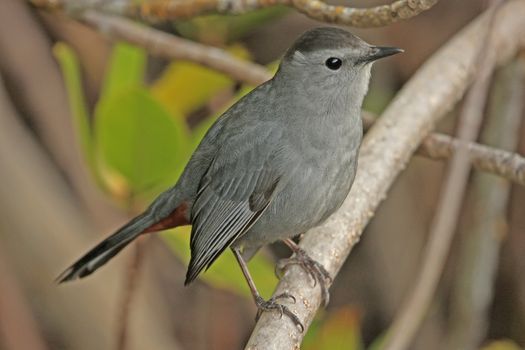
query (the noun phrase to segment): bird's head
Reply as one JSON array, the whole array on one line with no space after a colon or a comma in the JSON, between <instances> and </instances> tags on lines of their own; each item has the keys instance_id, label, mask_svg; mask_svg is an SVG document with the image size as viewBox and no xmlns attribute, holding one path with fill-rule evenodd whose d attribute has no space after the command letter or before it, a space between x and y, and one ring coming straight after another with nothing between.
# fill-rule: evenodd
<instances>
[{"instance_id":1,"label":"bird's head","mask_svg":"<svg viewBox=\"0 0 525 350\"><path fill-rule=\"evenodd\" d=\"M402 52L402 48L373 46L358 37L343 29L332 27L319 27L306 32L300 37L296 41L285 54L276 77L282 77L286 80L291 80L306 87L313 93L317 91L329 92L333 90L354 90L358 96L366 94L369 82L371 65L375 60Z\"/></svg>"}]
</instances>

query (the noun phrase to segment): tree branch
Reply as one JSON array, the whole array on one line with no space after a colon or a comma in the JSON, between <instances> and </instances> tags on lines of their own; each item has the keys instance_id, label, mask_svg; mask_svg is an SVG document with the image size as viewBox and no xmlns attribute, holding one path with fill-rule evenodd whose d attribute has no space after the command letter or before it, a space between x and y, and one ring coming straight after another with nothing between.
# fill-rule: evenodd
<instances>
[{"instance_id":1,"label":"tree branch","mask_svg":"<svg viewBox=\"0 0 525 350\"><path fill-rule=\"evenodd\" d=\"M452 242L461 210L463 199L467 186L471 167L467 143L472 142L477 138L483 119L486 98L495 64L495 52L490 49L492 45L494 17L499 9L499 4L491 7L487 12L488 19L486 25L479 30L483 32L483 45L479 45L476 51L477 58L475 65L477 72L473 85L466 97L459 120L458 132L459 146L452 158L435 214L432 221L428 241L425 248L422 266L416 279L414 288L406 299L388 331L385 339L384 350L403 350L409 346L426 315L441 276Z\"/></svg>"},{"instance_id":2,"label":"tree branch","mask_svg":"<svg viewBox=\"0 0 525 350\"><path fill-rule=\"evenodd\" d=\"M398 174L402 171L421 141L439 119L460 99L475 73L474 66L480 45L488 45L483 39L483 29L488 23L488 18L484 15L462 31L428 61L404 87L364 139L360 155L358 172L350 194L337 213L333 215L321 226L306 233L300 245L312 257L324 265L334 277L353 247L359 240L361 233ZM495 22L495 41L486 49L495 52L499 61L508 59L516 52L517 48L525 46L525 1L512 1L502 7ZM319 287L313 288L309 277L299 266L289 266L273 295L288 292L295 296L297 303L284 302L302 321L305 326L309 326L320 304L321 294ZM297 349L304 335L286 318L281 319L273 313L263 313L248 342L246 349Z\"/></svg>"},{"instance_id":3,"label":"tree branch","mask_svg":"<svg viewBox=\"0 0 525 350\"><path fill-rule=\"evenodd\" d=\"M122 40L147 49L150 54L170 59L188 60L216 70L226 74L238 81L253 85L258 85L270 79L271 75L265 67L239 59L219 48L204 45L169 34L137 23L127 19L105 14L90 10L79 14L78 18L88 25L113 39Z\"/></svg>"},{"instance_id":4,"label":"tree branch","mask_svg":"<svg viewBox=\"0 0 525 350\"><path fill-rule=\"evenodd\" d=\"M152 22L167 21L186 19L205 14L215 13L226 14L240 14L264 8L280 5L291 7L313 19L325 22L356 27L374 27L385 26L403 20L409 19L430 8L436 4L439 0L398 0L388 5L384 5L363 9L341 6L330 5L318 0L201 0L197 1L191 0L163 0L138 2L134 1L108 1L104 2L89 0L80 1L54 0L31 0L36 6L54 9L63 9L69 12L73 13L88 9L96 9L102 12L117 15L123 15Z\"/></svg>"},{"instance_id":5,"label":"tree branch","mask_svg":"<svg viewBox=\"0 0 525 350\"><path fill-rule=\"evenodd\" d=\"M451 301L448 335L447 349L478 349L485 338L490 316L490 308L493 300L495 283L499 261L501 244L508 228L507 212L512 184L504 179L478 173L473 178L469 200L471 209L466 229L461 234L459 259L455 260L456 270ZM520 136L520 125L523 114L525 85L525 60L519 59L500 72L492 90L491 106L481 138L485 142L509 150L516 150Z\"/></svg>"},{"instance_id":6,"label":"tree branch","mask_svg":"<svg viewBox=\"0 0 525 350\"><path fill-rule=\"evenodd\" d=\"M503 150L473 142L466 143L471 165L477 170L489 173L503 177L511 181L525 186L525 157L513 152ZM416 152L416 154L430 159L439 160L446 160L452 157L459 146L459 140L449 135L438 133L431 133L422 142ZM363 121L365 130L369 128L376 122L376 118L367 112L363 112Z\"/></svg>"},{"instance_id":7,"label":"tree branch","mask_svg":"<svg viewBox=\"0 0 525 350\"><path fill-rule=\"evenodd\" d=\"M473 167L479 170L506 178L521 185L525 185L525 158L519 154L487 146L472 142L466 144L469 152L469 157ZM434 133L427 137L420 146L417 152L419 154L432 159L443 160L450 158L457 149L459 145L459 141L457 139L447 135Z\"/></svg>"}]
</instances>

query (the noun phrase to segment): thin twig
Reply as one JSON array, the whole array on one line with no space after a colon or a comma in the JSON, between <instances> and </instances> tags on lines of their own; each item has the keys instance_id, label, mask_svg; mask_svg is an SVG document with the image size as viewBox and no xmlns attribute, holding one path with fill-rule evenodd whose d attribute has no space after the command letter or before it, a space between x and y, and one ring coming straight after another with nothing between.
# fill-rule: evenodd
<instances>
[{"instance_id":1,"label":"thin twig","mask_svg":"<svg viewBox=\"0 0 525 350\"><path fill-rule=\"evenodd\" d=\"M449 323L447 349L456 349L471 350L478 349L486 335L489 317L489 311L492 301L499 260L499 251L508 226L507 212L511 189L511 183L502 178L497 178L486 174L476 173L473 178L469 200L472 208L466 228L461 234L460 252L456 264L456 270L451 301L451 317ZM520 135L520 125L524 109L525 75L525 61L518 60L498 73L490 103L491 107L481 137L484 142L509 150L516 150Z\"/></svg>"},{"instance_id":2,"label":"thin twig","mask_svg":"<svg viewBox=\"0 0 525 350\"><path fill-rule=\"evenodd\" d=\"M116 350L124 350L128 348L127 344L128 340L128 333L131 311L131 307L139 279L140 275L140 271L143 263L147 241L143 241L150 238L150 236L139 239L134 246L134 254L132 257L126 272L124 287L122 293L121 303L119 309L117 340Z\"/></svg>"},{"instance_id":3,"label":"thin twig","mask_svg":"<svg viewBox=\"0 0 525 350\"><path fill-rule=\"evenodd\" d=\"M525 1L512 1L505 5L497 16L495 41L488 43L483 40L483 29L488 25L485 14L462 31L428 61L403 88L365 138L361 150L357 175L349 195L340 209L321 226L306 233L300 245L310 256L320 262L335 277L352 248L358 241L363 230L397 176L402 171L420 143L437 121L449 111L461 97L474 75L475 60L481 43L497 55L498 61L506 60L516 53L517 48L525 46ZM287 292L295 296L297 303L282 301L300 318L307 329L321 303L321 292L319 287L312 288L308 275L300 267L290 266L279 283L274 295ZM298 349L304 335L291 322L272 313L263 313L247 344L246 349Z\"/></svg>"},{"instance_id":4,"label":"thin twig","mask_svg":"<svg viewBox=\"0 0 525 350\"><path fill-rule=\"evenodd\" d=\"M482 171L503 177L511 181L525 186L525 157L513 152L510 152L474 142L468 142L467 147L471 164L476 170ZM432 133L422 141L416 152L417 155L436 160L446 160L452 157L459 146L459 140L451 136L439 133ZM363 112L363 121L365 130L369 128L376 122L376 119L371 113Z\"/></svg>"},{"instance_id":5,"label":"thin twig","mask_svg":"<svg viewBox=\"0 0 525 350\"><path fill-rule=\"evenodd\" d=\"M467 147L471 164L475 169L503 177L518 184L525 185L525 157L518 154L473 142L468 142ZM418 154L432 159L443 160L450 158L459 147L459 140L447 135L434 133L425 139L418 150Z\"/></svg>"},{"instance_id":6,"label":"thin twig","mask_svg":"<svg viewBox=\"0 0 525 350\"><path fill-rule=\"evenodd\" d=\"M31 0L35 6L52 9L64 9L71 13L77 13L87 9L96 9L105 13L117 15L123 15L152 22L169 21L191 18L200 15L213 13L230 14L241 14L259 9L281 5L291 7L313 19L325 22L356 27L374 27L385 26L403 20L409 19L430 8L436 4L439 0L398 0L388 5L382 5L364 9L330 5L318 0L201 0L197 1L187 0L127 1L101 1L85 0L81 1L55 0Z\"/></svg>"},{"instance_id":7,"label":"thin twig","mask_svg":"<svg viewBox=\"0 0 525 350\"><path fill-rule=\"evenodd\" d=\"M487 26L483 28L484 36L483 45L479 45L476 51L478 59L476 66L478 71L472 87L468 93L460 115L458 131L458 148L452 157L450 167L445 179L445 183L430 230L428 243L425 248L423 265L416 280L416 285L412 291L388 330L383 349L388 350L402 350L407 348L413 339L423 320L430 305L441 275L452 241L461 209L463 197L467 186L470 169L469 154L467 144L474 141L477 137L482 123L487 92L490 84L491 75L495 65L495 53L491 50L492 30L495 15L499 6L494 5L488 10L489 18Z\"/></svg>"},{"instance_id":8,"label":"thin twig","mask_svg":"<svg viewBox=\"0 0 525 350\"><path fill-rule=\"evenodd\" d=\"M271 78L271 75L266 68L237 58L221 49L196 43L137 23L133 21L115 16L102 14L95 11L86 11L77 16L85 23L111 38L125 41L147 49L150 54L170 59L188 60L211 68L228 75L238 81L253 85L257 85Z\"/></svg>"}]
</instances>

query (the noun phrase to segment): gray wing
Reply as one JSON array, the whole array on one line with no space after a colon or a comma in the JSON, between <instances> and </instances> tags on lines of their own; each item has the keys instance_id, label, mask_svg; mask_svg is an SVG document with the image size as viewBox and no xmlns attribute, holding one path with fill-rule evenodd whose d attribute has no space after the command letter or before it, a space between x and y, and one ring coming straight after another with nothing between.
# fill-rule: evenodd
<instances>
[{"instance_id":1,"label":"gray wing","mask_svg":"<svg viewBox=\"0 0 525 350\"><path fill-rule=\"evenodd\" d=\"M216 129L206 142L215 151L207 153L206 160L207 167L202 176L194 178L188 174L188 182L195 186L191 215L192 230L190 243L191 251L191 258L186 278L186 284L194 280L203 269L208 268L221 253L256 222L268 206L275 195L287 181L289 175L287 154L283 140L284 131L276 117L276 111L271 108L261 109L261 106L273 98L270 94L271 80L255 89L228 110L217 123Z\"/></svg>"},{"instance_id":2,"label":"gray wing","mask_svg":"<svg viewBox=\"0 0 525 350\"><path fill-rule=\"evenodd\" d=\"M191 258L186 278L185 285L193 281L204 268L208 268L215 260L233 241L244 233L253 225L268 206L279 182L279 177L267 167L262 167L248 170L232 166L226 166L205 177L192 208L191 220L192 224L192 229L190 245L191 249Z\"/></svg>"}]
</instances>

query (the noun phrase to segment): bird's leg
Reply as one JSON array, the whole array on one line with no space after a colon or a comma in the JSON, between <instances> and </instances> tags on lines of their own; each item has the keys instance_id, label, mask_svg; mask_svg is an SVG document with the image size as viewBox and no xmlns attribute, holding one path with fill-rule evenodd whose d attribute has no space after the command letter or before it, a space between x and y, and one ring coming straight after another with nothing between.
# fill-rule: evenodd
<instances>
[{"instance_id":1,"label":"bird's leg","mask_svg":"<svg viewBox=\"0 0 525 350\"><path fill-rule=\"evenodd\" d=\"M241 252L236 248L232 248L235 256L247 281L256 305L259 308L256 316L256 321L264 311L278 310L282 319L283 314L289 317L295 325L301 329L301 333L304 329L304 326L296 315L285 306L276 302L277 299L287 298L291 299L295 304L296 300L295 297L288 293L283 293L275 296L266 301L261 297L249 272L247 265L242 256Z\"/></svg>"},{"instance_id":2,"label":"bird's leg","mask_svg":"<svg viewBox=\"0 0 525 350\"><path fill-rule=\"evenodd\" d=\"M292 250L293 254L290 258L281 260L276 267L282 271L287 265L296 264L302 267L312 278L315 286L318 282L320 286L322 294L322 300L325 307L329 301L329 293L327 283L329 283L333 280L328 272L320 263L313 259L291 239L283 239L282 241Z\"/></svg>"}]
</instances>

